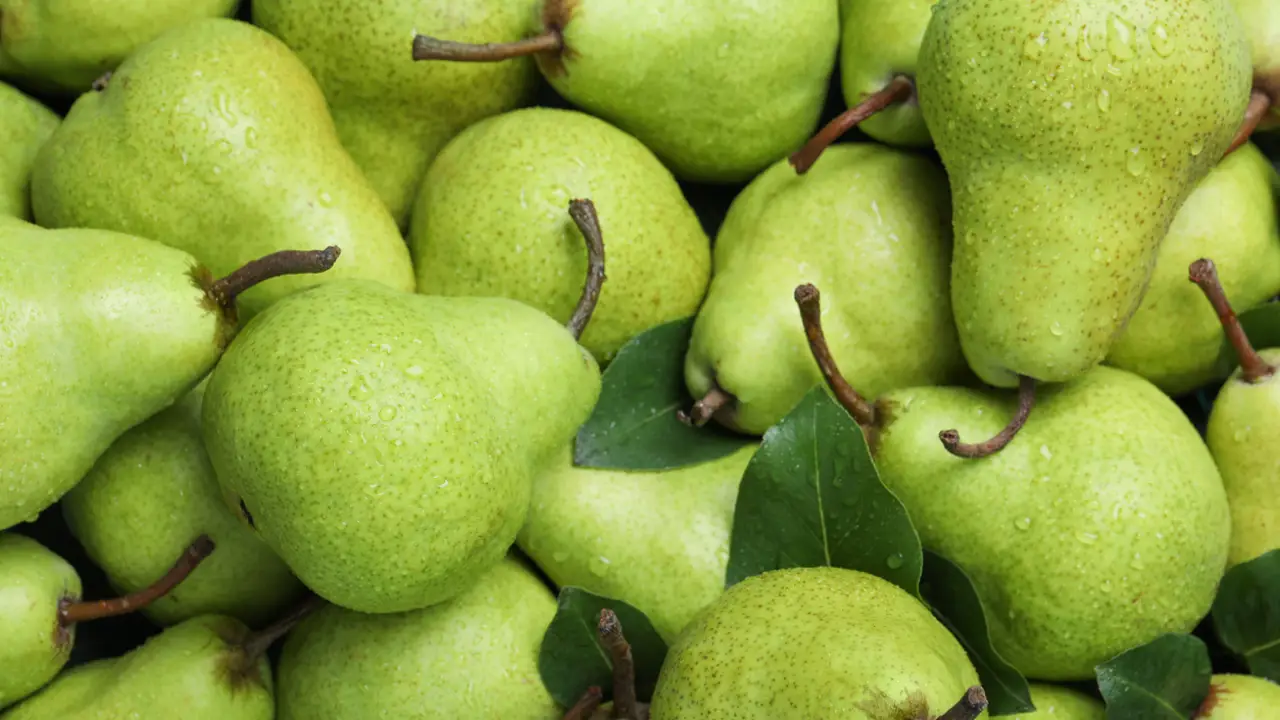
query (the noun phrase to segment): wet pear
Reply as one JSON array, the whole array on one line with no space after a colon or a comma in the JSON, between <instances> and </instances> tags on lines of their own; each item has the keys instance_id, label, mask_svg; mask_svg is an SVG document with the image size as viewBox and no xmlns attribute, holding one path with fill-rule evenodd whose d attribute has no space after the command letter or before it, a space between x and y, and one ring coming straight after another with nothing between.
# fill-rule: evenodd
<instances>
[{"instance_id":1,"label":"wet pear","mask_svg":"<svg viewBox=\"0 0 1280 720\"><path fill-rule=\"evenodd\" d=\"M1260 720L1273 714L1280 705L1280 687L1264 678L1237 674L1214 674L1212 678L1209 695L1192 720Z\"/></svg>"},{"instance_id":2,"label":"wet pear","mask_svg":"<svg viewBox=\"0 0 1280 720\"><path fill-rule=\"evenodd\" d=\"M1231 0L1242 20L1248 36L1253 60L1255 98L1260 97L1266 102L1257 108L1262 114L1258 127L1267 131L1280 125L1280 6L1270 0Z\"/></svg>"},{"instance_id":3,"label":"wet pear","mask_svg":"<svg viewBox=\"0 0 1280 720\"><path fill-rule=\"evenodd\" d=\"M1088 695L1066 687L1032 682L1030 686L1031 700L1036 709L1029 713L1021 713L1008 716L1010 720L1106 720L1106 709L1102 702Z\"/></svg>"},{"instance_id":4,"label":"wet pear","mask_svg":"<svg viewBox=\"0 0 1280 720\"><path fill-rule=\"evenodd\" d=\"M60 118L36 100L7 85L0 83L0 126L5 127L5 141L0 146L0 215L30 220L30 197L29 186L31 170L39 150L60 122Z\"/></svg>"}]
</instances>

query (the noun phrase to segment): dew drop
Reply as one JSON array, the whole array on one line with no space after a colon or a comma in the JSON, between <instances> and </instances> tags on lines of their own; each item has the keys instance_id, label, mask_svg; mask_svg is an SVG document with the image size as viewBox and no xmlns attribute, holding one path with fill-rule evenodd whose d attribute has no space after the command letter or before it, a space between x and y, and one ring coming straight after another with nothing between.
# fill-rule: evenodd
<instances>
[{"instance_id":1,"label":"dew drop","mask_svg":"<svg viewBox=\"0 0 1280 720\"><path fill-rule=\"evenodd\" d=\"M610 562L608 559L601 556L594 557L588 562L590 572L597 576L603 576L609 571Z\"/></svg>"},{"instance_id":2,"label":"dew drop","mask_svg":"<svg viewBox=\"0 0 1280 720\"><path fill-rule=\"evenodd\" d=\"M1112 584L1110 580L1104 580L1099 588L1103 593L1110 593L1112 589Z\"/></svg>"},{"instance_id":3,"label":"dew drop","mask_svg":"<svg viewBox=\"0 0 1280 720\"><path fill-rule=\"evenodd\" d=\"M886 565L889 569L894 570L900 569L904 564L905 561L903 555L899 553L896 553L886 558Z\"/></svg>"},{"instance_id":4,"label":"dew drop","mask_svg":"<svg viewBox=\"0 0 1280 720\"><path fill-rule=\"evenodd\" d=\"M1203 138L1197 138L1194 142L1190 149L1190 154L1194 157L1198 157L1204 151L1204 142Z\"/></svg>"},{"instance_id":5,"label":"dew drop","mask_svg":"<svg viewBox=\"0 0 1280 720\"><path fill-rule=\"evenodd\" d=\"M1135 553L1129 565L1133 569L1137 570L1141 570L1145 568L1145 562L1141 558L1140 553Z\"/></svg>"},{"instance_id":6,"label":"dew drop","mask_svg":"<svg viewBox=\"0 0 1280 720\"><path fill-rule=\"evenodd\" d=\"M394 420L397 414L397 409L393 406L388 405L381 408L378 413L379 417L382 421L388 422Z\"/></svg>"},{"instance_id":7,"label":"dew drop","mask_svg":"<svg viewBox=\"0 0 1280 720\"><path fill-rule=\"evenodd\" d=\"M424 371L422 367L417 365L407 367L404 371L407 375L414 377L418 377L423 375Z\"/></svg>"},{"instance_id":8,"label":"dew drop","mask_svg":"<svg viewBox=\"0 0 1280 720\"><path fill-rule=\"evenodd\" d=\"M322 206L327 207L333 207L333 199L329 192L322 192L319 197L319 202Z\"/></svg>"},{"instance_id":9,"label":"dew drop","mask_svg":"<svg viewBox=\"0 0 1280 720\"><path fill-rule=\"evenodd\" d=\"M1084 544L1092 544L1096 542L1098 538L1097 534L1084 531L1079 531L1074 535L1078 541Z\"/></svg>"},{"instance_id":10,"label":"dew drop","mask_svg":"<svg viewBox=\"0 0 1280 720\"><path fill-rule=\"evenodd\" d=\"M1039 450L1040 454L1047 460L1051 460L1053 456L1050 450L1047 445L1042 444Z\"/></svg>"},{"instance_id":11,"label":"dew drop","mask_svg":"<svg viewBox=\"0 0 1280 720\"><path fill-rule=\"evenodd\" d=\"M1107 48L1113 58L1121 61L1133 59L1135 53L1132 46L1134 30L1133 26L1115 14L1110 14L1107 23Z\"/></svg>"},{"instance_id":12,"label":"dew drop","mask_svg":"<svg viewBox=\"0 0 1280 720\"><path fill-rule=\"evenodd\" d=\"M1031 517L1021 517L1014 521L1015 528L1022 531L1028 530L1032 523Z\"/></svg>"},{"instance_id":13,"label":"dew drop","mask_svg":"<svg viewBox=\"0 0 1280 720\"><path fill-rule=\"evenodd\" d=\"M1094 260L1098 262L1102 262L1103 255L1102 248L1094 248L1092 255Z\"/></svg>"},{"instance_id":14,"label":"dew drop","mask_svg":"<svg viewBox=\"0 0 1280 720\"><path fill-rule=\"evenodd\" d=\"M1105 89L1101 89L1097 96L1097 105L1100 111L1108 113L1111 108L1112 103L1111 95L1109 91Z\"/></svg>"},{"instance_id":15,"label":"dew drop","mask_svg":"<svg viewBox=\"0 0 1280 720\"><path fill-rule=\"evenodd\" d=\"M244 139L244 144L247 148L254 149L257 147L258 135L257 129L251 126L246 129Z\"/></svg>"},{"instance_id":16,"label":"dew drop","mask_svg":"<svg viewBox=\"0 0 1280 720\"><path fill-rule=\"evenodd\" d=\"M1036 59L1042 55L1047 42L1046 33L1042 32L1037 35L1029 37L1025 42L1023 48L1023 55L1028 59Z\"/></svg>"},{"instance_id":17,"label":"dew drop","mask_svg":"<svg viewBox=\"0 0 1280 720\"><path fill-rule=\"evenodd\" d=\"M555 551L552 555L553 560L558 563L562 563L566 561L569 557L569 553L565 551Z\"/></svg>"},{"instance_id":18,"label":"dew drop","mask_svg":"<svg viewBox=\"0 0 1280 720\"><path fill-rule=\"evenodd\" d=\"M1141 147L1137 146L1127 151L1126 163L1126 167L1130 175L1137 177L1145 173L1147 166L1147 161Z\"/></svg>"},{"instance_id":19,"label":"dew drop","mask_svg":"<svg viewBox=\"0 0 1280 720\"><path fill-rule=\"evenodd\" d=\"M352 399L358 401L364 401L369 399L373 394L372 390L363 380L359 380L350 387L349 394Z\"/></svg>"},{"instance_id":20,"label":"dew drop","mask_svg":"<svg viewBox=\"0 0 1280 720\"><path fill-rule=\"evenodd\" d=\"M968 231L964 234L963 238L966 245L973 245L976 241L976 234L972 231Z\"/></svg>"},{"instance_id":21,"label":"dew drop","mask_svg":"<svg viewBox=\"0 0 1280 720\"><path fill-rule=\"evenodd\" d=\"M229 155L233 152L234 148L233 144L228 140L225 139L218 141L217 146L220 152L224 155Z\"/></svg>"},{"instance_id":22,"label":"dew drop","mask_svg":"<svg viewBox=\"0 0 1280 720\"><path fill-rule=\"evenodd\" d=\"M1050 327L1050 332L1056 337L1060 337L1064 334L1064 330L1060 322L1054 321Z\"/></svg>"},{"instance_id":23,"label":"dew drop","mask_svg":"<svg viewBox=\"0 0 1280 720\"><path fill-rule=\"evenodd\" d=\"M1233 435L1234 440L1239 443L1247 442L1251 435L1251 426L1244 426L1236 429Z\"/></svg>"},{"instance_id":24,"label":"dew drop","mask_svg":"<svg viewBox=\"0 0 1280 720\"><path fill-rule=\"evenodd\" d=\"M1077 53L1080 59L1084 61L1090 61L1095 57L1095 53L1089 41L1089 31L1088 26L1081 26L1079 30L1077 42Z\"/></svg>"},{"instance_id":25,"label":"dew drop","mask_svg":"<svg viewBox=\"0 0 1280 720\"><path fill-rule=\"evenodd\" d=\"M1173 41L1169 36L1166 26L1162 23L1155 23L1149 30L1149 36L1152 49L1162 57L1168 57L1172 54L1174 47Z\"/></svg>"}]
</instances>

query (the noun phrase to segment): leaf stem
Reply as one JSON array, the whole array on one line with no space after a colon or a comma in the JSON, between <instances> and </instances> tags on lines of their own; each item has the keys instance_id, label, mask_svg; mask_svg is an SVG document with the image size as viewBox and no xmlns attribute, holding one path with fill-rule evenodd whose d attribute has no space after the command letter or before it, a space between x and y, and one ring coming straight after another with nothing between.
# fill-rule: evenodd
<instances>
[{"instance_id":1,"label":"leaf stem","mask_svg":"<svg viewBox=\"0 0 1280 720\"><path fill-rule=\"evenodd\" d=\"M963 698L942 715L936 720L974 720L988 707L988 699L982 687L976 685L968 688Z\"/></svg>"},{"instance_id":2,"label":"leaf stem","mask_svg":"<svg viewBox=\"0 0 1280 720\"><path fill-rule=\"evenodd\" d=\"M876 413L874 407L849 384L841 373L827 343L821 321L820 292L813 284L805 284L797 287L794 292L795 302L799 308L810 350L826 382L837 399L859 425L865 428L872 428L876 423Z\"/></svg>"},{"instance_id":3,"label":"leaf stem","mask_svg":"<svg viewBox=\"0 0 1280 720\"><path fill-rule=\"evenodd\" d=\"M974 444L965 443L961 441L957 430L953 429L945 430L939 433L939 438L948 452L959 457L971 459L979 459L993 455L1004 449L1014 438L1026 423L1034 407L1035 401L1036 380L1026 376L1019 376L1018 407L1013 417L1001 431L987 441Z\"/></svg>"},{"instance_id":4,"label":"leaf stem","mask_svg":"<svg viewBox=\"0 0 1280 720\"><path fill-rule=\"evenodd\" d=\"M153 584L136 592L114 599L84 602L77 602L65 598L59 602L58 621L60 626L65 627L82 622L126 614L144 608L170 592L188 577L215 549L215 543L206 535L202 534L186 548L171 568Z\"/></svg>"},{"instance_id":5,"label":"leaf stem","mask_svg":"<svg viewBox=\"0 0 1280 720\"><path fill-rule=\"evenodd\" d=\"M1228 299L1217 272L1215 265L1211 259L1203 258L1192 263L1189 269L1190 280L1198 285L1215 310L1227 336L1239 359L1243 379L1251 384L1260 382L1274 375L1277 369L1266 362L1253 348Z\"/></svg>"},{"instance_id":6,"label":"leaf stem","mask_svg":"<svg viewBox=\"0 0 1280 720\"><path fill-rule=\"evenodd\" d=\"M513 42L477 44L445 40L419 34L414 37L412 56L415 61L430 60L440 60L460 62L495 62L542 53L561 53L564 49L563 35L558 30L549 30L538 35Z\"/></svg>"},{"instance_id":7,"label":"leaf stem","mask_svg":"<svg viewBox=\"0 0 1280 720\"><path fill-rule=\"evenodd\" d=\"M626 640L619 620L613 611L608 608L601 610L598 626L599 638L610 655L613 667L613 708L612 717L627 720L639 720L635 681L635 669L630 645Z\"/></svg>"},{"instance_id":8,"label":"leaf stem","mask_svg":"<svg viewBox=\"0 0 1280 720\"><path fill-rule=\"evenodd\" d=\"M856 105L848 109L830 122L808 141L800 150L790 156L789 161L798 174L803 175L814 165L826 148L833 144L842 136L867 119L893 104L907 101L915 92L914 81L907 75L896 75L883 89L869 95Z\"/></svg>"},{"instance_id":9,"label":"leaf stem","mask_svg":"<svg viewBox=\"0 0 1280 720\"><path fill-rule=\"evenodd\" d=\"M561 720L589 720L600 706L603 698L602 689L598 686L591 686L586 690L581 698L567 711Z\"/></svg>"},{"instance_id":10,"label":"leaf stem","mask_svg":"<svg viewBox=\"0 0 1280 720\"><path fill-rule=\"evenodd\" d=\"M1252 91L1242 124L1232 142L1224 154L1225 158L1242 146L1247 143L1262 121L1271 110L1274 104L1274 100L1269 93L1262 89L1255 87Z\"/></svg>"},{"instance_id":11,"label":"leaf stem","mask_svg":"<svg viewBox=\"0 0 1280 720\"><path fill-rule=\"evenodd\" d=\"M605 271L605 249L598 216L594 203L589 199L572 199L569 204L568 212L584 238L588 254L588 264L586 281L577 305L569 321L566 326L576 339L580 338L597 307L603 285L607 278Z\"/></svg>"}]
</instances>

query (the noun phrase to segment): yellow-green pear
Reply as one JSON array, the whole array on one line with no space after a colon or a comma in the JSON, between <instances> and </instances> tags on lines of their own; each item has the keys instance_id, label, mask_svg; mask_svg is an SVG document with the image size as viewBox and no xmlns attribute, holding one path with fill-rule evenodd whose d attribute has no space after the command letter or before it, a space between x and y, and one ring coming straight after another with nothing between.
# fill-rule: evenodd
<instances>
[{"instance_id":1,"label":"yellow-green pear","mask_svg":"<svg viewBox=\"0 0 1280 720\"><path fill-rule=\"evenodd\" d=\"M30 175L37 153L59 124L60 118L39 102L10 86L0 82L0 127L3 133L0 137L0 215L30 220Z\"/></svg>"},{"instance_id":2,"label":"yellow-green pear","mask_svg":"<svg viewBox=\"0 0 1280 720\"><path fill-rule=\"evenodd\" d=\"M910 81L914 78L920 46L934 6L938 0L844 0L845 10L841 21L842 33L840 56L841 79L844 99L851 108L856 106L870 96L882 93L898 76ZM857 125L869 137L895 145L926 146L932 143L912 83L902 98Z\"/></svg>"},{"instance_id":3,"label":"yellow-green pear","mask_svg":"<svg viewBox=\"0 0 1280 720\"><path fill-rule=\"evenodd\" d=\"M1035 708L1033 712L1008 715L1009 720L1106 720L1106 709L1102 702L1081 692L1065 687L1034 682L1029 684L1031 700Z\"/></svg>"},{"instance_id":4,"label":"yellow-green pear","mask_svg":"<svg viewBox=\"0 0 1280 720\"><path fill-rule=\"evenodd\" d=\"M1270 0L1231 0L1243 21L1249 41L1253 60L1255 94L1260 93L1266 100L1265 114L1258 127L1265 129L1273 129L1280 125L1280 5Z\"/></svg>"},{"instance_id":5,"label":"yellow-green pear","mask_svg":"<svg viewBox=\"0 0 1280 720\"><path fill-rule=\"evenodd\" d=\"M1194 716L1192 720L1263 720L1274 716L1280 706L1280 687L1264 678L1237 674L1214 674L1211 680L1209 695Z\"/></svg>"}]
</instances>

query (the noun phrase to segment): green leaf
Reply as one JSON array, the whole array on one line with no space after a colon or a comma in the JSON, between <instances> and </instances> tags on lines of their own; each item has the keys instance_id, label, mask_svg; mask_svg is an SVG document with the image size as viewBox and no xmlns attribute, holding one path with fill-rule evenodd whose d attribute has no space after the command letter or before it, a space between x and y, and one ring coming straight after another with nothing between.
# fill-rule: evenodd
<instances>
[{"instance_id":1,"label":"green leaf","mask_svg":"<svg viewBox=\"0 0 1280 720\"><path fill-rule=\"evenodd\" d=\"M667 646L652 626L645 614L624 602L599 596L577 587L563 587L559 595L557 611L544 636L540 651L538 665L541 678L554 700L565 707L570 707L592 686L600 686L607 701L612 695L612 663L607 651L599 642L597 631L600 610L608 608L617 615L626 639L631 646L636 675L637 698L647 702L655 686L659 670L667 652Z\"/></svg>"},{"instance_id":2,"label":"green leaf","mask_svg":"<svg viewBox=\"0 0 1280 720\"><path fill-rule=\"evenodd\" d=\"M971 581L962 569L939 554L925 550L921 594L940 621L955 635L965 649L978 672L981 684L986 692L989 703L988 711L991 716L1008 715L1034 711L1027 680L998 654L991 643L985 611Z\"/></svg>"},{"instance_id":3,"label":"green leaf","mask_svg":"<svg viewBox=\"0 0 1280 720\"><path fill-rule=\"evenodd\" d=\"M711 461L731 454L754 439L734 434L710 423L705 428L693 428L679 421L677 411L689 408L693 402L686 389L683 367L693 323L692 317L655 327L635 337L620 350L603 374L601 395L591 416L579 430L574 449L574 461L577 466L629 470L666 470Z\"/></svg>"},{"instance_id":4,"label":"green leaf","mask_svg":"<svg viewBox=\"0 0 1280 720\"><path fill-rule=\"evenodd\" d=\"M893 582L917 596L922 559L919 539L901 502L882 484L863 435L849 414L820 386L813 389L785 418L771 428L748 466L739 489L731 537L726 582L728 586L765 571L790 567L832 566L863 571Z\"/></svg>"},{"instance_id":5,"label":"green leaf","mask_svg":"<svg viewBox=\"0 0 1280 720\"><path fill-rule=\"evenodd\" d=\"M1131 649L1096 667L1098 685L1107 707L1107 720L1187 720L1197 711L1209 693L1212 670L1208 651L1203 641L1191 635L1168 633L1145 645Z\"/></svg>"},{"instance_id":6,"label":"green leaf","mask_svg":"<svg viewBox=\"0 0 1280 720\"><path fill-rule=\"evenodd\" d=\"M1252 673L1280 683L1280 548L1228 570L1220 585L1211 613L1218 636L1226 647L1244 658Z\"/></svg>"}]
</instances>

